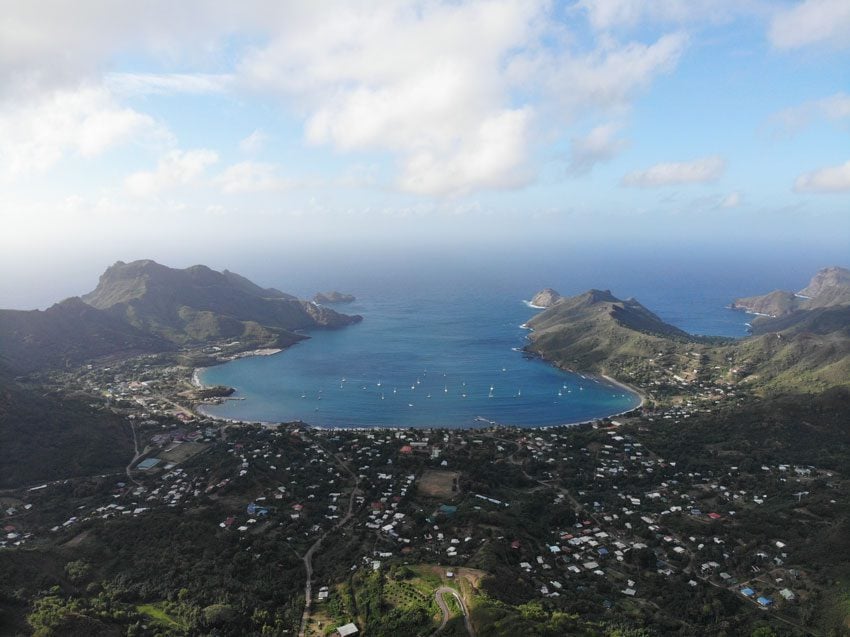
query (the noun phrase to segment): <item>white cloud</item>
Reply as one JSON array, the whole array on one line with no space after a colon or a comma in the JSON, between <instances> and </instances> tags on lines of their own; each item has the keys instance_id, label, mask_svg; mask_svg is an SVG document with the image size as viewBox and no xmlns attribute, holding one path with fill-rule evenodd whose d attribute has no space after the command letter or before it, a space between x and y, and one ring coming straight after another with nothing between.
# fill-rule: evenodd
<instances>
[{"instance_id":1,"label":"white cloud","mask_svg":"<svg viewBox=\"0 0 850 637\"><path fill-rule=\"evenodd\" d=\"M794 6L776 13L772 20L769 33L772 44L779 49L793 49L811 45L821 44L841 49L850 47L850 3L846 0L804 0Z\"/></svg>"},{"instance_id":2,"label":"white cloud","mask_svg":"<svg viewBox=\"0 0 850 637\"><path fill-rule=\"evenodd\" d=\"M396 158L399 168L397 184L402 190L425 195L457 195L481 188L513 188L533 180L532 147L543 138L564 133L564 126L593 108L597 112L628 108L636 92L645 88L657 74L673 69L687 41L682 34L668 34L649 44L635 43L619 44L607 37L577 52L555 17L555 11L543 0L504 0L489 3L475 0L463 3L424 3L411 5L391 2L375 5L341 4L333 10L301 8L267 46L258 48L244 58L238 70L250 89L276 92L306 113L305 136L310 143L331 146L343 152L384 151ZM543 115L552 126L542 131L539 119Z\"/></svg>"},{"instance_id":3,"label":"white cloud","mask_svg":"<svg viewBox=\"0 0 850 637\"><path fill-rule=\"evenodd\" d=\"M645 170L629 173L623 179L623 184L627 186L642 187L651 187L703 183L711 182L717 180L725 169L725 161L716 155L691 161L663 163L655 165Z\"/></svg>"},{"instance_id":4,"label":"white cloud","mask_svg":"<svg viewBox=\"0 0 850 637\"><path fill-rule=\"evenodd\" d=\"M156 94L212 94L226 92L233 80L233 76L228 74L200 74L168 73L164 74L142 73L107 73L104 79L105 86L114 94L124 97L131 97Z\"/></svg>"},{"instance_id":5,"label":"white cloud","mask_svg":"<svg viewBox=\"0 0 850 637\"><path fill-rule=\"evenodd\" d=\"M162 191L190 183L202 175L209 166L214 164L219 160L216 152L206 149L194 149L185 151L175 150L169 151L159 162L155 171L143 171L131 174L125 180L125 188L129 194L138 197L150 197L158 195Z\"/></svg>"},{"instance_id":6,"label":"white cloud","mask_svg":"<svg viewBox=\"0 0 850 637\"><path fill-rule=\"evenodd\" d=\"M260 129L255 129L251 134L244 138L239 143L239 147L242 152L248 154L256 153L262 150L268 140L268 135Z\"/></svg>"},{"instance_id":7,"label":"white cloud","mask_svg":"<svg viewBox=\"0 0 850 637\"><path fill-rule=\"evenodd\" d=\"M149 61L164 69L187 69L180 73L109 73L105 78L107 88L120 97L183 93L197 94L228 93L280 96L284 105L304 120L306 141L348 153L383 153L395 160L397 187L423 195L455 195L481 188L512 188L533 180L536 145L563 135L570 124L590 114L595 118L620 115L655 77L674 68L688 40L682 34L668 34L647 42L618 42L610 36L593 34L580 44L560 7L546 0L426 0L353 3L337 0L315 3L245 0L238 5L222 0L151 0L145 3L51 3L48 10L39 2L17 3L0 21L0 76L11 80L0 86L0 97L66 85L70 78L96 77L107 61L123 55ZM242 152L254 153L262 144L261 135L243 140ZM235 48L233 37L247 34L258 44ZM233 73L198 73L193 69L232 69Z\"/></svg>"},{"instance_id":8,"label":"white cloud","mask_svg":"<svg viewBox=\"0 0 850 637\"><path fill-rule=\"evenodd\" d=\"M168 134L157 125L151 117L116 103L111 94L102 87L81 87L74 90L56 90L17 101L0 103L0 179L7 179L47 170L69 153L88 158L96 156L120 144L143 135L164 137Z\"/></svg>"},{"instance_id":9,"label":"white cloud","mask_svg":"<svg viewBox=\"0 0 850 637\"><path fill-rule=\"evenodd\" d=\"M575 6L586 13L588 21L596 30L605 30L635 27L644 22L683 24L693 22L722 22L730 19L737 14L758 11L757 1L749 0L579 0Z\"/></svg>"},{"instance_id":10,"label":"white cloud","mask_svg":"<svg viewBox=\"0 0 850 637\"><path fill-rule=\"evenodd\" d=\"M481 187L509 187L523 182L532 110L522 105L511 106L501 61L533 41L534 21L542 10L539 2L505 0L494 3L470 2L462 4L432 3L413 5L390 3L368 6L342 4L334 11L303 12L289 31L245 59L241 71L253 87L295 97L307 110L305 132L308 142L331 146L346 152L385 150L397 157L400 169L398 184L402 189L421 194L455 194Z\"/></svg>"},{"instance_id":11,"label":"white cloud","mask_svg":"<svg viewBox=\"0 0 850 637\"><path fill-rule=\"evenodd\" d=\"M832 192L850 192L850 161L837 166L827 167L801 175L795 180L794 190L798 192L819 192L823 193Z\"/></svg>"},{"instance_id":12,"label":"white cloud","mask_svg":"<svg viewBox=\"0 0 850 637\"><path fill-rule=\"evenodd\" d=\"M446 155L425 149L410 154L404 164L400 184L403 189L411 193L437 195L460 195L479 188L514 188L528 183L531 178L524 166L526 157L529 112L524 110L506 110L483 121L465 135L463 140Z\"/></svg>"},{"instance_id":13,"label":"white cloud","mask_svg":"<svg viewBox=\"0 0 850 637\"><path fill-rule=\"evenodd\" d=\"M585 137L576 137L571 140L570 157L568 172L573 175L580 175L588 173L596 164L609 161L629 145L627 141L616 136L621 127L617 124L610 123L594 127Z\"/></svg>"},{"instance_id":14,"label":"white cloud","mask_svg":"<svg viewBox=\"0 0 850 637\"><path fill-rule=\"evenodd\" d=\"M797 106L789 108L779 112L771 118L772 123L778 127L784 132L789 133L797 132L809 125L814 121L823 118L835 121L850 120L850 95L840 92L822 99L809 101Z\"/></svg>"},{"instance_id":15,"label":"white cloud","mask_svg":"<svg viewBox=\"0 0 850 637\"><path fill-rule=\"evenodd\" d=\"M193 68L203 63L225 61L230 53L225 46L227 36L242 32L261 33L276 23L286 9L285 3L272 3L262 0L245 0L237 5L226 0L151 0L136 3L102 1L60 2L49 0L31 0L24 2L6 2L3 6L3 18L0 22L0 77L4 78L0 92L23 86L49 88L77 83L81 78L96 78L104 61L119 52L153 57L173 68Z\"/></svg>"},{"instance_id":16,"label":"white cloud","mask_svg":"<svg viewBox=\"0 0 850 637\"><path fill-rule=\"evenodd\" d=\"M623 45L603 37L597 46L589 52L576 53L567 51L557 52L543 50L514 60L509 68L513 81L519 84L533 84L541 94L543 106L556 121L569 122L582 115L610 112L618 113L628 108L637 93L646 89L658 75L671 71L676 65L688 42L687 35L680 33L672 33L661 37L651 44L633 42Z\"/></svg>"},{"instance_id":17,"label":"white cloud","mask_svg":"<svg viewBox=\"0 0 850 637\"><path fill-rule=\"evenodd\" d=\"M226 194L231 194L274 191L282 190L292 185L291 181L285 179L281 176L279 167L273 164L247 161L235 164L229 167L219 176L218 181L221 185L222 191Z\"/></svg>"}]
</instances>

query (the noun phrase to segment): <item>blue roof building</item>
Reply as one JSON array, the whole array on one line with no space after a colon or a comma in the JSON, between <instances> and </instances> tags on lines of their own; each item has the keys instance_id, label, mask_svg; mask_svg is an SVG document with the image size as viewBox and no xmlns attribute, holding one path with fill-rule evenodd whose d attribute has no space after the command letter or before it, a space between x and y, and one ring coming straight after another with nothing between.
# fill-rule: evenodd
<instances>
[{"instance_id":1,"label":"blue roof building","mask_svg":"<svg viewBox=\"0 0 850 637\"><path fill-rule=\"evenodd\" d=\"M773 604L773 600L769 598L761 596L757 598L757 602L762 606L767 607Z\"/></svg>"},{"instance_id":2,"label":"blue roof building","mask_svg":"<svg viewBox=\"0 0 850 637\"><path fill-rule=\"evenodd\" d=\"M740 591L742 595L746 596L747 597L751 597L755 594L754 590L748 587L745 587Z\"/></svg>"}]
</instances>

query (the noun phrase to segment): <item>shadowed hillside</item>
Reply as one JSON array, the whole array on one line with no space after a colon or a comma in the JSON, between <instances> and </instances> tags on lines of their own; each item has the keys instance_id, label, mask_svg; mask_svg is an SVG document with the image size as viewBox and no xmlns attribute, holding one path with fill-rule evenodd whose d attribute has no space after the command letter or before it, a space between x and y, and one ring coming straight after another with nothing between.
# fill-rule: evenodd
<instances>
[{"instance_id":1,"label":"shadowed hillside","mask_svg":"<svg viewBox=\"0 0 850 637\"><path fill-rule=\"evenodd\" d=\"M118 262L104 272L95 290L81 298L70 298L44 311L0 310L0 359L16 372L28 372L48 368L64 368L102 357L123 357L136 354L172 351L182 346L229 340L240 350L262 347L286 347L307 337L295 331L308 329L341 327L360 321L360 316L348 316L271 288L263 288L230 271L217 272L200 264L180 271L146 260L129 263Z\"/></svg>"},{"instance_id":2,"label":"shadowed hillside","mask_svg":"<svg viewBox=\"0 0 850 637\"><path fill-rule=\"evenodd\" d=\"M130 427L125 420L109 412L92 408L85 400L23 387L12 380L10 372L0 367L0 488L30 484L37 481L55 480L98 472L121 471L133 455L133 445Z\"/></svg>"},{"instance_id":3,"label":"shadowed hillside","mask_svg":"<svg viewBox=\"0 0 850 637\"><path fill-rule=\"evenodd\" d=\"M170 350L175 346L158 336L149 334L118 317L92 307L75 297L58 303L44 311L0 310L0 359L11 368L20 372L27 372L46 367L59 367L74 366L91 359L107 356L121 356Z\"/></svg>"}]
</instances>

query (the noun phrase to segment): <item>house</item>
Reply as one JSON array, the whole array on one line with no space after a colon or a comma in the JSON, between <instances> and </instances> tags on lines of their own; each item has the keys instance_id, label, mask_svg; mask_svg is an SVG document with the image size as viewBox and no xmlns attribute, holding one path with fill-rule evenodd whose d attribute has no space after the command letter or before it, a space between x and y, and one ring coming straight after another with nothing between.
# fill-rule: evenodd
<instances>
[{"instance_id":1,"label":"house","mask_svg":"<svg viewBox=\"0 0 850 637\"><path fill-rule=\"evenodd\" d=\"M748 587L745 587L739 592L746 597L751 597L755 594L754 590Z\"/></svg>"},{"instance_id":2,"label":"house","mask_svg":"<svg viewBox=\"0 0 850 637\"><path fill-rule=\"evenodd\" d=\"M340 637L348 637L359 633L358 629L354 623L349 623L344 625L337 628L335 633Z\"/></svg>"},{"instance_id":3,"label":"house","mask_svg":"<svg viewBox=\"0 0 850 637\"><path fill-rule=\"evenodd\" d=\"M762 596L761 596L757 598L757 600L758 604L763 607L768 607L772 605L773 604L773 600L769 598Z\"/></svg>"}]
</instances>

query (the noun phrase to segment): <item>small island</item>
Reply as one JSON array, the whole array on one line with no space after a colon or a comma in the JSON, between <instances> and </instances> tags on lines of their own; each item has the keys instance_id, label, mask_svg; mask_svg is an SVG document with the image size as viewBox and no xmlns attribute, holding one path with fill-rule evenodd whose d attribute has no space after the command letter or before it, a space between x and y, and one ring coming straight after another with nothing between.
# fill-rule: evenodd
<instances>
[{"instance_id":1,"label":"small island","mask_svg":"<svg viewBox=\"0 0 850 637\"><path fill-rule=\"evenodd\" d=\"M563 298L556 290L549 288L545 288L534 295L529 303L533 308L546 309L551 307L563 299Z\"/></svg>"}]
</instances>

